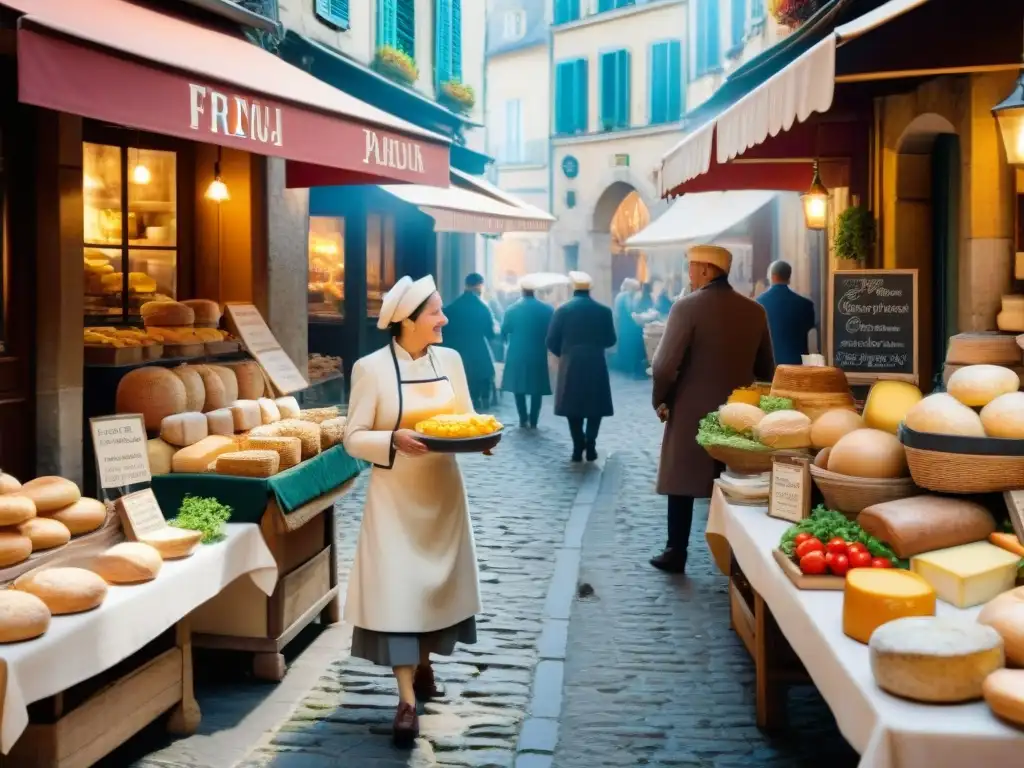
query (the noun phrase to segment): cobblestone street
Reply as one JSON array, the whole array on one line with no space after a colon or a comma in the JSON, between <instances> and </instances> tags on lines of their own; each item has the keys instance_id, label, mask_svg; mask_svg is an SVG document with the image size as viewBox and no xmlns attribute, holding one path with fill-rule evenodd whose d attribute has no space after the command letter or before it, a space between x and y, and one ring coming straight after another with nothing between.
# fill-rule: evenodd
<instances>
[{"instance_id":1,"label":"cobblestone street","mask_svg":"<svg viewBox=\"0 0 1024 768\"><path fill-rule=\"evenodd\" d=\"M754 725L753 665L729 626L726 581L713 567L703 541L705 507L695 523L689 578L670 577L653 570L646 561L664 542L663 499L652 493L661 428L649 407L649 382L619 379L614 383L617 415L606 422L599 444L601 458L596 465L571 465L565 423L546 412L537 433L511 429L495 457L469 457L463 463L476 532L484 604L478 643L435 665L438 677L447 690L444 700L428 706L421 722L423 737L412 754L395 751L389 738L397 691L390 672L347 657L350 629L338 626L323 634L341 633L336 649L320 661L319 681L296 692L243 683L198 690L205 720L199 736L155 750L136 744L103 762L103 766L218 768L239 764L249 768L385 768L443 766L470 768L602 768L606 766L797 766L826 763L837 768L856 765L857 758L839 734L827 708L813 689L800 689L791 698L792 729L769 741ZM362 495L357 491L340 509L341 568L351 565ZM282 716L244 741L246 708L291 695ZM234 728L244 743L232 756L211 747L218 728ZM506 423L514 423L510 397L497 410Z\"/></svg>"}]
</instances>

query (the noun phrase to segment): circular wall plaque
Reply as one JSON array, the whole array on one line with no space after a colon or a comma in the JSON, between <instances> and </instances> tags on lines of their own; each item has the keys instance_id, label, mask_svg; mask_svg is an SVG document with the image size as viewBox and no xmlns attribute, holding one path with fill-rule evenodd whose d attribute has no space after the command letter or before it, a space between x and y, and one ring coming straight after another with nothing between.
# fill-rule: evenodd
<instances>
[{"instance_id":1,"label":"circular wall plaque","mask_svg":"<svg viewBox=\"0 0 1024 768\"><path fill-rule=\"evenodd\" d=\"M579 162L574 156L568 155L563 158L561 165L562 170L565 176L570 179L573 179L577 177L579 172Z\"/></svg>"}]
</instances>

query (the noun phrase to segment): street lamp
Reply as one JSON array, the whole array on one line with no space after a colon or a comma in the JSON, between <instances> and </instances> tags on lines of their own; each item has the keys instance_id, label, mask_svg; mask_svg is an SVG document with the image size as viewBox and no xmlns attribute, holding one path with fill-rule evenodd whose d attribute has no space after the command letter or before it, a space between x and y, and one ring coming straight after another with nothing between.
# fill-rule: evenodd
<instances>
[{"instance_id":1,"label":"street lamp","mask_svg":"<svg viewBox=\"0 0 1024 768\"><path fill-rule=\"evenodd\" d=\"M1002 102L992 109L992 113L997 119L1003 139L1008 161L1012 165L1024 165L1024 73L1023 71L1011 94Z\"/></svg>"},{"instance_id":2,"label":"street lamp","mask_svg":"<svg viewBox=\"0 0 1024 768\"><path fill-rule=\"evenodd\" d=\"M807 193L801 196L805 219L806 228L813 230L824 230L827 225L827 215L829 191L820 180L818 160L814 160L813 175L811 186Z\"/></svg>"}]
</instances>

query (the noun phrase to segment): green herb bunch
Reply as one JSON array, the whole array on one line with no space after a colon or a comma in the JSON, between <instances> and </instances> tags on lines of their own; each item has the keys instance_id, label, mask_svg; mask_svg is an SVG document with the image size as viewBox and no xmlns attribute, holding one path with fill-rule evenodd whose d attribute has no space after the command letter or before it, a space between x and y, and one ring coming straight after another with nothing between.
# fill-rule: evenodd
<instances>
[{"instance_id":1,"label":"green herb bunch","mask_svg":"<svg viewBox=\"0 0 1024 768\"><path fill-rule=\"evenodd\" d=\"M791 399L775 396L768 395L761 396L759 406L764 413L770 413L783 410L793 410L794 404Z\"/></svg>"},{"instance_id":2,"label":"green herb bunch","mask_svg":"<svg viewBox=\"0 0 1024 768\"><path fill-rule=\"evenodd\" d=\"M211 497L198 497L187 494L183 500L177 516L169 521L169 525L184 529L202 532L202 543L207 544L216 542L224 538L224 525L229 519L232 513L232 508Z\"/></svg>"},{"instance_id":3,"label":"green herb bunch","mask_svg":"<svg viewBox=\"0 0 1024 768\"><path fill-rule=\"evenodd\" d=\"M841 513L819 505L810 516L788 529L782 536L779 547L781 551L789 557L793 556L795 548L794 540L798 534L807 533L825 543L837 537L851 543L858 542L864 545L873 557L883 557L891 561L896 568L909 568L909 562L899 559L891 548L880 540L870 535L855 522L848 519Z\"/></svg>"}]
</instances>

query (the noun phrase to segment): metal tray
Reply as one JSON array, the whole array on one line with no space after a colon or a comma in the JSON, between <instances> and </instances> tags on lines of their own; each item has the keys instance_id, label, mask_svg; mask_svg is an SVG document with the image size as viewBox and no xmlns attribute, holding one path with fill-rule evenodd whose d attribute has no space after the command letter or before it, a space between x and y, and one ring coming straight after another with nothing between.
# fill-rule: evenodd
<instances>
[{"instance_id":1,"label":"metal tray","mask_svg":"<svg viewBox=\"0 0 1024 768\"><path fill-rule=\"evenodd\" d=\"M432 452L445 453L481 453L492 449L500 442L504 430L502 429L488 435L465 438L441 438L421 434L417 434L417 438Z\"/></svg>"}]
</instances>

